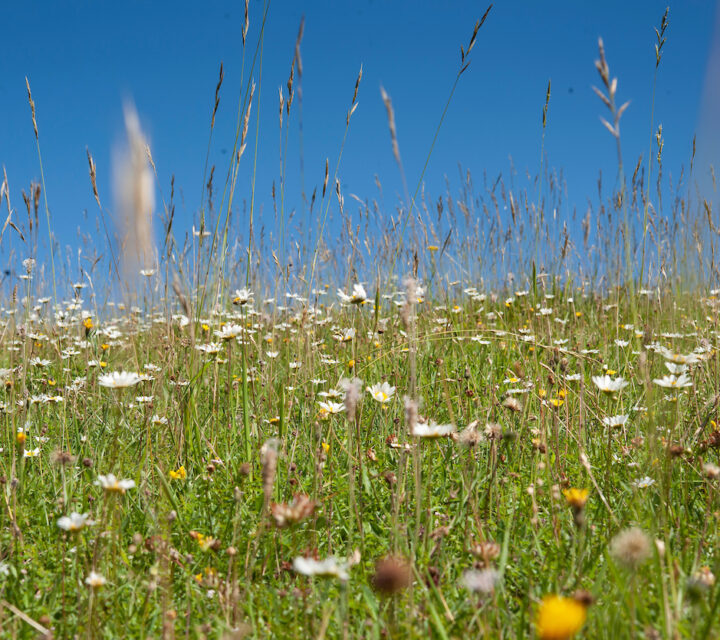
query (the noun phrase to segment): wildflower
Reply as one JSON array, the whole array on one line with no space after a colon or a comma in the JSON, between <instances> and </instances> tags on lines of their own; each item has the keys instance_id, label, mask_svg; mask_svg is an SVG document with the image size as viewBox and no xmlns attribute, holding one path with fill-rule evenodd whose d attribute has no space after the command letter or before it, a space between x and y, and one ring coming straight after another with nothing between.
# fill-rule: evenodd
<instances>
[{"instance_id":1,"label":"wildflower","mask_svg":"<svg viewBox=\"0 0 720 640\"><path fill-rule=\"evenodd\" d=\"M462 580L462 584L470 591L489 595L493 593L501 577L500 573L494 569L487 568L480 570L468 570L463 573Z\"/></svg>"},{"instance_id":2,"label":"wildflower","mask_svg":"<svg viewBox=\"0 0 720 640\"><path fill-rule=\"evenodd\" d=\"M455 432L455 426L451 424L438 425L433 420L429 424L420 422L415 425L411 435L418 438L435 439L448 436Z\"/></svg>"},{"instance_id":3,"label":"wildflower","mask_svg":"<svg viewBox=\"0 0 720 640\"><path fill-rule=\"evenodd\" d=\"M584 508L590 492L586 489L571 488L563 490L563 494L568 504L569 505L574 508Z\"/></svg>"},{"instance_id":4,"label":"wildflower","mask_svg":"<svg viewBox=\"0 0 720 640\"><path fill-rule=\"evenodd\" d=\"M232 301L234 305L242 306L247 304L252 298L253 294L249 289L244 288L236 290Z\"/></svg>"},{"instance_id":5,"label":"wildflower","mask_svg":"<svg viewBox=\"0 0 720 640\"><path fill-rule=\"evenodd\" d=\"M210 536L205 535L201 533L195 531L191 531L190 536L194 538L197 542L201 550L205 552L212 550L214 551L219 549L220 545L219 541Z\"/></svg>"},{"instance_id":6,"label":"wildflower","mask_svg":"<svg viewBox=\"0 0 720 640\"><path fill-rule=\"evenodd\" d=\"M344 411L345 407L344 403L329 401L325 402L321 401L318 403L323 414L327 415L331 415L338 414Z\"/></svg>"},{"instance_id":7,"label":"wildflower","mask_svg":"<svg viewBox=\"0 0 720 640\"><path fill-rule=\"evenodd\" d=\"M219 353L222 349L222 344L215 342L211 342L207 344L199 344L195 345L196 350L209 354L215 354Z\"/></svg>"},{"instance_id":8,"label":"wildflower","mask_svg":"<svg viewBox=\"0 0 720 640\"><path fill-rule=\"evenodd\" d=\"M666 375L659 379L654 379L653 382L659 386L666 388L684 388L692 386L692 380L684 373L678 376L672 375Z\"/></svg>"},{"instance_id":9,"label":"wildflower","mask_svg":"<svg viewBox=\"0 0 720 640\"><path fill-rule=\"evenodd\" d=\"M586 489L570 488L563 490L562 492L569 506L571 507L573 516L573 521L578 528L583 527L585 523L585 507L590 492Z\"/></svg>"},{"instance_id":10,"label":"wildflower","mask_svg":"<svg viewBox=\"0 0 720 640\"><path fill-rule=\"evenodd\" d=\"M629 382L620 377L612 378L608 375L601 376L592 376L592 380L600 390L606 393L613 393L617 391L620 391L626 387L629 383Z\"/></svg>"},{"instance_id":11,"label":"wildflower","mask_svg":"<svg viewBox=\"0 0 720 640\"><path fill-rule=\"evenodd\" d=\"M642 489L647 488L655 484L655 480L648 476L644 476L638 480L634 483L636 487Z\"/></svg>"},{"instance_id":12,"label":"wildflower","mask_svg":"<svg viewBox=\"0 0 720 640\"><path fill-rule=\"evenodd\" d=\"M142 379L138 373L121 371L119 372L113 372L99 376L98 383L103 387L116 389L125 388L137 385Z\"/></svg>"},{"instance_id":13,"label":"wildflower","mask_svg":"<svg viewBox=\"0 0 720 640\"><path fill-rule=\"evenodd\" d=\"M89 519L89 513L81 514L73 512L68 516L64 516L58 519L57 523L58 527L66 531L72 532L76 532L87 526L94 524L94 522Z\"/></svg>"},{"instance_id":14,"label":"wildflower","mask_svg":"<svg viewBox=\"0 0 720 640\"><path fill-rule=\"evenodd\" d=\"M235 338L241 334L242 334L244 330L242 326L232 323L227 323L222 326L220 330L214 331L214 335L219 338L223 340L229 340Z\"/></svg>"},{"instance_id":15,"label":"wildflower","mask_svg":"<svg viewBox=\"0 0 720 640\"><path fill-rule=\"evenodd\" d=\"M344 582L348 580L349 576L347 563L339 562L334 556L330 556L324 560L319 561L312 558L296 557L293 562L293 568L296 572L309 577L315 576L322 577L334 577Z\"/></svg>"},{"instance_id":16,"label":"wildflower","mask_svg":"<svg viewBox=\"0 0 720 640\"><path fill-rule=\"evenodd\" d=\"M480 564L484 567L490 567L494 560L498 558L501 552L501 548L499 544L490 540L474 543L470 550L473 556L479 560Z\"/></svg>"},{"instance_id":17,"label":"wildflower","mask_svg":"<svg viewBox=\"0 0 720 640\"><path fill-rule=\"evenodd\" d=\"M131 479L118 480L114 474L111 473L106 475L100 475L95 482L95 486L100 486L108 493L117 493L124 494L127 490L135 487L135 482Z\"/></svg>"},{"instance_id":18,"label":"wildflower","mask_svg":"<svg viewBox=\"0 0 720 640\"><path fill-rule=\"evenodd\" d=\"M105 585L107 581L105 577L98 573L93 570L89 574L85 579L85 583L89 586L93 588L97 588L101 587Z\"/></svg>"},{"instance_id":19,"label":"wildflower","mask_svg":"<svg viewBox=\"0 0 720 640\"><path fill-rule=\"evenodd\" d=\"M517 412L522 411L522 405L519 400L511 396L507 396L502 402L502 406L512 411Z\"/></svg>"},{"instance_id":20,"label":"wildflower","mask_svg":"<svg viewBox=\"0 0 720 640\"><path fill-rule=\"evenodd\" d=\"M336 291L341 300L345 304L354 304L359 305L364 304L367 298L367 294L364 288L361 284L357 283L353 287L352 291L350 295L345 294L340 288Z\"/></svg>"},{"instance_id":21,"label":"wildflower","mask_svg":"<svg viewBox=\"0 0 720 640\"><path fill-rule=\"evenodd\" d=\"M411 570L409 564L404 558L396 556L386 556L377 560L375 564L375 572L372 578L372 584L375 589L380 592L387 595L399 592L409 586L411 579Z\"/></svg>"},{"instance_id":22,"label":"wildflower","mask_svg":"<svg viewBox=\"0 0 720 640\"><path fill-rule=\"evenodd\" d=\"M355 338L356 332L354 328L347 328L342 330L342 331L335 335L335 339L341 342L350 342Z\"/></svg>"},{"instance_id":23,"label":"wildflower","mask_svg":"<svg viewBox=\"0 0 720 640\"><path fill-rule=\"evenodd\" d=\"M630 570L635 570L649 558L651 551L651 545L650 540L643 530L637 527L632 527L621 532L614 537L610 545L610 553L618 563Z\"/></svg>"},{"instance_id":24,"label":"wildflower","mask_svg":"<svg viewBox=\"0 0 720 640\"><path fill-rule=\"evenodd\" d=\"M617 415L615 416L605 417L602 419L603 425L612 428L617 427L621 427L625 425L629 417L628 415Z\"/></svg>"},{"instance_id":25,"label":"wildflower","mask_svg":"<svg viewBox=\"0 0 720 640\"><path fill-rule=\"evenodd\" d=\"M183 464L176 470L170 470L169 475L172 480L185 480L187 477L187 473Z\"/></svg>"},{"instance_id":26,"label":"wildflower","mask_svg":"<svg viewBox=\"0 0 720 640\"><path fill-rule=\"evenodd\" d=\"M40 452L40 448L38 447L34 449L28 449L24 450L23 454L25 458L35 457L39 456Z\"/></svg>"},{"instance_id":27,"label":"wildflower","mask_svg":"<svg viewBox=\"0 0 720 640\"><path fill-rule=\"evenodd\" d=\"M368 386L367 390L376 401L382 404L390 403L395 392L395 387L390 386L386 381L382 383L377 383L372 386Z\"/></svg>"},{"instance_id":28,"label":"wildflower","mask_svg":"<svg viewBox=\"0 0 720 640\"><path fill-rule=\"evenodd\" d=\"M263 492L265 500L265 505L269 504L276 476L277 468L277 461L279 453L280 441L276 438L270 438L261 446L262 476L262 480Z\"/></svg>"},{"instance_id":29,"label":"wildflower","mask_svg":"<svg viewBox=\"0 0 720 640\"><path fill-rule=\"evenodd\" d=\"M351 422L355 420L356 413L358 402L361 396L361 382L357 377L352 379L344 379L340 381L340 386L345 389L344 403L348 418Z\"/></svg>"},{"instance_id":30,"label":"wildflower","mask_svg":"<svg viewBox=\"0 0 720 640\"><path fill-rule=\"evenodd\" d=\"M586 605L574 599L556 595L549 595L544 597L538 610L535 623L538 635L543 640L565 640L575 635L584 625L586 618Z\"/></svg>"},{"instance_id":31,"label":"wildflower","mask_svg":"<svg viewBox=\"0 0 720 640\"><path fill-rule=\"evenodd\" d=\"M470 448L476 446L482 439L482 435L477 430L477 420L467 425L458 435L457 441Z\"/></svg>"},{"instance_id":32,"label":"wildflower","mask_svg":"<svg viewBox=\"0 0 720 640\"><path fill-rule=\"evenodd\" d=\"M720 475L720 467L712 463L705 463L703 466L703 471L705 475L708 479L717 479Z\"/></svg>"},{"instance_id":33,"label":"wildflower","mask_svg":"<svg viewBox=\"0 0 720 640\"><path fill-rule=\"evenodd\" d=\"M300 522L313 514L316 506L316 502L310 499L309 496L302 494L296 494L293 498L292 502L288 504L282 503L273 503L271 506L271 512L277 526L281 528Z\"/></svg>"}]
</instances>

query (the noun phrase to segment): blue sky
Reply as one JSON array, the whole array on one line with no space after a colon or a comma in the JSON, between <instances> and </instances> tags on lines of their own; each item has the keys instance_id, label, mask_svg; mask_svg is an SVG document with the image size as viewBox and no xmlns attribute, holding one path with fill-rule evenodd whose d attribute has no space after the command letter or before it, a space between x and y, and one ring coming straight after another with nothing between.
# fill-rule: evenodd
<instances>
[{"instance_id":1,"label":"blue sky","mask_svg":"<svg viewBox=\"0 0 720 640\"><path fill-rule=\"evenodd\" d=\"M163 193L168 196L171 173L175 175L178 229L189 229L199 207L210 117L220 61L224 63L225 75L210 162L217 165L216 176L225 177L232 147L241 74L243 2L49 2L28 1L3 7L6 28L0 46L0 162L7 170L12 205L24 221L21 190L40 177L25 87L28 76L36 105L52 226L62 246L78 244L77 232L94 233L97 213L87 174L86 146L96 159L101 200L112 209L110 162L113 148L122 137L122 99L132 96L149 137ZM614 142L598 120L604 109L590 87L600 82L594 67L598 36L603 36L612 75L619 77L618 100L632 102L622 121L622 142L627 165L648 151L655 34L667 1L605 2L499 0L479 34L469 70L462 76L425 177L426 192L432 201L444 193L446 176L453 191L460 190L459 164L475 176L509 174L511 156L520 181L540 168L541 111L549 78L553 81L545 148L550 166L563 170L568 186L568 205L583 211L596 194L598 169L612 182L616 168ZM350 192L366 199L378 198L374 175L383 183L385 209L391 213L403 192L394 160L379 86L384 86L394 104L400 149L411 191L416 184L459 64L460 50L488 4L476 2L409 0L373 0L296 2L271 0L266 26L262 73L253 114L260 116L257 197L267 229L273 227L271 185L279 176L278 88L287 81L300 19L305 16L302 58L304 189L309 194L322 184L325 160L336 163L357 73L362 63L364 74L339 173L347 204ZM670 4L670 25L658 79L655 124L663 123L665 171L676 176L689 161L693 134L702 126L703 157L718 158L718 126L703 97L718 8L713 0L687 0ZM302 209L297 109L291 114L287 160L286 210ZM258 38L263 2L251 0L246 69ZM240 175L236 203L248 198L255 119Z\"/></svg>"}]
</instances>

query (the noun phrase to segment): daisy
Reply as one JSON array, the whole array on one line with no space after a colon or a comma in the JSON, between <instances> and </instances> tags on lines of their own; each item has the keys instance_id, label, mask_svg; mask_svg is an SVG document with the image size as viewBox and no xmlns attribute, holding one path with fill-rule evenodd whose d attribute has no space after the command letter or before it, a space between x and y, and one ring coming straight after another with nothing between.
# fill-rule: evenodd
<instances>
[{"instance_id":1,"label":"daisy","mask_svg":"<svg viewBox=\"0 0 720 640\"><path fill-rule=\"evenodd\" d=\"M129 387L137 385L141 381L141 377L138 373L121 371L119 372L113 372L99 376L98 383L103 387L116 389Z\"/></svg>"},{"instance_id":2,"label":"daisy","mask_svg":"<svg viewBox=\"0 0 720 640\"><path fill-rule=\"evenodd\" d=\"M377 383L372 386L368 386L367 390L376 401L382 404L385 404L391 401L395 391L395 387L390 386L386 381L382 383Z\"/></svg>"},{"instance_id":3,"label":"daisy","mask_svg":"<svg viewBox=\"0 0 720 640\"><path fill-rule=\"evenodd\" d=\"M629 417L628 415L617 415L615 416L605 417L601 420L605 426L613 428L616 427L621 427L625 425Z\"/></svg>"},{"instance_id":4,"label":"daisy","mask_svg":"<svg viewBox=\"0 0 720 640\"><path fill-rule=\"evenodd\" d=\"M692 382L688 376L684 373L678 376L672 375L666 375L659 379L654 379L653 382L659 386L666 388L683 388L692 386Z\"/></svg>"},{"instance_id":5,"label":"daisy","mask_svg":"<svg viewBox=\"0 0 720 640\"><path fill-rule=\"evenodd\" d=\"M349 296L340 289L336 291L341 300L345 304L355 304L359 305L364 303L367 298L367 294L364 288L361 284L357 283L353 287L351 294Z\"/></svg>"},{"instance_id":6,"label":"daisy","mask_svg":"<svg viewBox=\"0 0 720 640\"><path fill-rule=\"evenodd\" d=\"M243 327L239 325L232 323L227 323L219 330L214 331L214 335L224 340L228 340L236 337L243 333Z\"/></svg>"},{"instance_id":7,"label":"daisy","mask_svg":"<svg viewBox=\"0 0 720 640\"><path fill-rule=\"evenodd\" d=\"M89 513L81 514L73 512L68 516L64 516L58 519L57 523L58 527L66 531L72 532L76 532L87 526L94 524L93 520L89 520Z\"/></svg>"},{"instance_id":8,"label":"daisy","mask_svg":"<svg viewBox=\"0 0 720 640\"><path fill-rule=\"evenodd\" d=\"M310 558L298 557L293 560L293 568L296 572L306 576L330 577L334 577L344 582L348 580L349 576L347 564L339 561L335 557L331 556L321 561Z\"/></svg>"},{"instance_id":9,"label":"daisy","mask_svg":"<svg viewBox=\"0 0 720 640\"><path fill-rule=\"evenodd\" d=\"M94 484L97 486L101 486L107 493L119 493L124 494L127 490L135 487L135 482L131 479L118 480L114 474L111 473L106 475L100 475Z\"/></svg>"},{"instance_id":10,"label":"daisy","mask_svg":"<svg viewBox=\"0 0 720 640\"><path fill-rule=\"evenodd\" d=\"M320 408L323 413L333 415L338 414L344 411L345 409L344 403L341 403L330 401L325 402L321 401L319 403Z\"/></svg>"},{"instance_id":11,"label":"daisy","mask_svg":"<svg viewBox=\"0 0 720 640\"><path fill-rule=\"evenodd\" d=\"M213 342L205 344L199 344L195 346L196 350L209 354L218 354L222 349L221 343Z\"/></svg>"},{"instance_id":12,"label":"daisy","mask_svg":"<svg viewBox=\"0 0 720 640\"><path fill-rule=\"evenodd\" d=\"M592 380L600 390L606 393L613 393L623 389L630 383L621 377L612 378L608 375L604 375L602 376L592 376Z\"/></svg>"},{"instance_id":13,"label":"daisy","mask_svg":"<svg viewBox=\"0 0 720 640\"><path fill-rule=\"evenodd\" d=\"M92 570L89 575L86 577L85 582L87 585L93 588L97 588L101 587L107 583L106 578L100 574Z\"/></svg>"},{"instance_id":14,"label":"daisy","mask_svg":"<svg viewBox=\"0 0 720 640\"><path fill-rule=\"evenodd\" d=\"M415 437L420 438L435 439L448 436L455 432L455 426L451 424L439 425L432 421L429 423L417 423L414 428L412 435Z\"/></svg>"},{"instance_id":15,"label":"daisy","mask_svg":"<svg viewBox=\"0 0 720 640\"><path fill-rule=\"evenodd\" d=\"M242 306L247 304L252 298L253 294L250 290L246 288L242 288L235 291L232 301L234 305Z\"/></svg>"}]
</instances>

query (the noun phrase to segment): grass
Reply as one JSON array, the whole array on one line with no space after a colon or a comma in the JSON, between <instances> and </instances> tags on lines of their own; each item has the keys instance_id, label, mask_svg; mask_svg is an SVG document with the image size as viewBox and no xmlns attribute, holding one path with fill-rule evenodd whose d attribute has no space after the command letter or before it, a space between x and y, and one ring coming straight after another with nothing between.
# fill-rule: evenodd
<instances>
[{"instance_id":1,"label":"grass","mask_svg":"<svg viewBox=\"0 0 720 640\"><path fill-rule=\"evenodd\" d=\"M356 219L346 208L337 175L326 163L322 192L306 211L316 233L294 248L282 179L276 228L282 229L278 251L253 234L254 202L244 219L232 207L240 159L253 148L251 118L255 86L250 72L238 101L237 141L219 204L213 199L213 168L206 167L199 227L181 247L174 237L174 183L163 207L162 258L139 279L119 280L131 262L121 240L107 237L110 259L99 260L74 284L63 259L52 263L52 300L38 252L40 185L25 197L27 222L12 222L8 237L28 257L3 309L0 402L0 628L2 637L439 638L489 637L718 638L720 492L718 297L712 208L676 198L669 213L654 205L638 168L625 184L614 86L602 48L598 64L621 163L617 188L583 223L583 250L575 247L577 233L553 225L545 214L561 199L561 185L545 168L528 189L495 181L476 194L469 175L460 196L442 197L432 213L419 184L397 217L374 217L367 202ZM281 115L281 174L295 88L302 82L301 26ZM472 32L449 98L466 68L487 12ZM395 158L405 181L390 98L384 94ZM209 146L224 79L221 67L213 105ZM93 190L105 226L92 155L87 151ZM359 72L346 122L347 137L363 71ZM262 27L251 62L262 64ZM323 237L334 224L343 231L335 244ZM552 115L549 83L542 122ZM41 135L31 101L39 161ZM657 41L664 44L667 12ZM414 239L403 245L407 223ZM520 241L529 228L534 242Z\"/></svg>"}]
</instances>

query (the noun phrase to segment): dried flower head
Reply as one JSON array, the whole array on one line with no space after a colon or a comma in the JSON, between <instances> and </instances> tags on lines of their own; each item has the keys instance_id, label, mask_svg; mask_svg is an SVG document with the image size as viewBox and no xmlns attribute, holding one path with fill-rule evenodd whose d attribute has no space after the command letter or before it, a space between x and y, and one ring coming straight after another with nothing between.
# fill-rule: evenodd
<instances>
[{"instance_id":1,"label":"dried flower head","mask_svg":"<svg viewBox=\"0 0 720 640\"><path fill-rule=\"evenodd\" d=\"M349 422L354 422L358 405L361 395L362 383L360 379L356 378L344 379L340 381L340 387L345 390L345 394L344 403Z\"/></svg>"},{"instance_id":2,"label":"dried flower head","mask_svg":"<svg viewBox=\"0 0 720 640\"><path fill-rule=\"evenodd\" d=\"M386 595L390 595L398 592L408 587L411 580L411 568L407 560L401 557L389 555L378 559L375 564L375 572L372 578L372 585L377 591Z\"/></svg>"},{"instance_id":3,"label":"dried flower head","mask_svg":"<svg viewBox=\"0 0 720 640\"><path fill-rule=\"evenodd\" d=\"M275 438L271 438L263 444L261 448L262 476L263 489L266 505L269 503L274 484L277 468L278 449L280 444L279 440Z\"/></svg>"},{"instance_id":4,"label":"dried flower head","mask_svg":"<svg viewBox=\"0 0 720 640\"><path fill-rule=\"evenodd\" d=\"M273 503L271 506L271 512L277 526L281 528L298 523L312 515L317 503L304 494L296 494L291 503Z\"/></svg>"},{"instance_id":5,"label":"dried flower head","mask_svg":"<svg viewBox=\"0 0 720 640\"><path fill-rule=\"evenodd\" d=\"M635 570L640 566L650 557L651 551L651 541L642 529L637 527L633 527L620 532L615 536L610 545L610 551L615 560L629 570Z\"/></svg>"},{"instance_id":6,"label":"dried flower head","mask_svg":"<svg viewBox=\"0 0 720 640\"><path fill-rule=\"evenodd\" d=\"M481 570L468 570L463 573L462 580L462 584L470 591L488 595L492 594L501 578L500 573L494 569L483 569Z\"/></svg>"}]
</instances>

